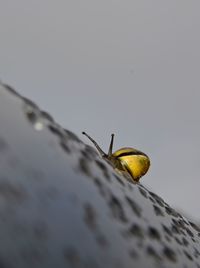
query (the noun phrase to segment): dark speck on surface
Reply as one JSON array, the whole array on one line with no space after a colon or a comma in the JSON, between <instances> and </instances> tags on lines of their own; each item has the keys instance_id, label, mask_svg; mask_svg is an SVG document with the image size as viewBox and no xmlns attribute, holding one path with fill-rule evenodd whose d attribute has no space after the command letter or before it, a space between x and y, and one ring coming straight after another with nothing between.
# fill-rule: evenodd
<instances>
[{"instance_id":1,"label":"dark speck on surface","mask_svg":"<svg viewBox=\"0 0 200 268\"><path fill-rule=\"evenodd\" d=\"M166 256L168 260L173 261L171 262L176 262L177 260L176 252L170 248L166 246L165 246L163 250L164 257L165 256Z\"/></svg>"},{"instance_id":2,"label":"dark speck on surface","mask_svg":"<svg viewBox=\"0 0 200 268\"><path fill-rule=\"evenodd\" d=\"M20 202L24 201L27 197L27 195L25 191L22 186L14 184L9 183L8 181L2 180L0 182L0 198L2 198L2 197L8 201L8 202L12 201L13 202Z\"/></svg>"},{"instance_id":3,"label":"dark speck on surface","mask_svg":"<svg viewBox=\"0 0 200 268\"><path fill-rule=\"evenodd\" d=\"M194 247L194 255L197 259L200 255L199 249L198 251L197 248Z\"/></svg>"},{"instance_id":4,"label":"dark speck on surface","mask_svg":"<svg viewBox=\"0 0 200 268\"><path fill-rule=\"evenodd\" d=\"M120 185L125 186L125 184L121 178L119 176L114 173L113 174L113 175L119 183Z\"/></svg>"},{"instance_id":5,"label":"dark speck on surface","mask_svg":"<svg viewBox=\"0 0 200 268\"><path fill-rule=\"evenodd\" d=\"M161 258L157 251L151 246L148 246L146 250L147 254L153 258L157 261L161 260Z\"/></svg>"},{"instance_id":6,"label":"dark speck on surface","mask_svg":"<svg viewBox=\"0 0 200 268\"><path fill-rule=\"evenodd\" d=\"M70 139L74 140L75 142L82 143L82 142L78 137L78 136L74 134L74 133L66 129L64 129L65 133L70 137Z\"/></svg>"},{"instance_id":7,"label":"dark speck on surface","mask_svg":"<svg viewBox=\"0 0 200 268\"><path fill-rule=\"evenodd\" d=\"M30 110L32 111L27 111L26 114L26 116L28 120L31 124L34 124L38 118L38 115L35 110Z\"/></svg>"},{"instance_id":8,"label":"dark speck on surface","mask_svg":"<svg viewBox=\"0 0 200 268\"><path fill-rule=\"evenodd\" d=\"M189 224L190 222L190 224L193 228L195 230L198 232L200 232L200 227L195 224L194 223L190 221Z\"/></svg>"},{"instance_id":9,"label":"dark speck on surface","mask_svg":"<svg viewBox=\"0 0 200 268\"><path fill-rule=\"evenodd\" d=\"M165 233L170 236L173 236L172 231L169 229L171 228L169 228L163 224L162 226Z\"/></svg>"},{"instance_id":10,"label":"dark speck on surface","mask_svg":"<svg viewBox=\"0 0 200 268\"><path fill-rule=\"evenodd\" d=\"M180 230L180 229L176 224L172 223L171 225L171 229L174 234L179 234L179 235L184 231Z\"/></svg>"},{"instance_id":11,"label":"dark speck on surface","mask_svg":"<svg viewBox=\"0 0 200 268\"><path fill-rule=\"evenodd\" d=\"M182 229L185 229L186 231L187 228L185 224L185 223L186 222L181 219L175 220L177 219L172 219L172 222L178 227Z\"/></svg>"},{"instance_id":12,"label":"dark speck on surface","mask_svg":"<svg viewBox=\"0 0 200 268\"><path fill-rule=\"evenodd\" d=\"M187 258L191 261L193 260L192 256L185 250L183 250L184 253Z\"/></svg>"},{"instance_id":13,"label":"dark speck on surface","mask_svg":"<svg viewBox=\"0 0 200 268\"><path fill-rule=\"evenodd\" d=\"M139 190L142 195L146 198L148 197L146 190L145 191L142 187L138 187Z\"/></svg>"},{"instance_id":14,"label":"dark speck on surface","mask_svg":"<svg viewBox=\"0 0 200 268\"><path fill-rule=\"evenodd\" d=\"M183 237L182 240L184 246L186 247L190 244L189 243L185 237Z\"/></svg>"},{"instance_id":15,"label":"dark speck on surface","mask_svg":"<svg viewBox=\"0 0 200 268\"><path fill-rule=\"evenodd\" d=\"M61 148L67 153L71 153L71 151L69 147L70 146L68 146L66 141L61 140L60 143Z\"/></svg>"},{"instance_id":16,"label":"dark speck on surface","mask_svg":"<svg viewBox=\"0 0 200 268\"><path fill-rule=\"evenodd\" d=\"M105 177L109 182L110 180L110 176L108 172L108 168L106 166L102 161L98 160L95 161L97 165L102 171Z\"/></svg>"},{"instance_id":17,"label":"dark speck on surface","mask_svg":"<svg viewBox=\"0 0 200 268\"><path fill-rule=\"evenodd\" d=\"M154 227L151 227L151 225L148 229L148 233L149 237L153 239L160 240L161 238L159 231Z\"/></svg>"},{"instance_id":18,"label":"dark speck on surface","mask_svg":"<svg viewBox=\"0 0 200 268\"><path fill-rule=\"evenodd\" d=\"M25 98L27 97L22 97L23 100L25 104L29 105L29 106L33 108L31 109L39 110L39 108L34 102L29 99Z\"/></svg>"},{"instance_id":19,"label":"dark speck on surface","mask_svg":"<svg viewBox=\"0 0 200 268\"><path fill-rule=\"evenodd\" d=\"M103 249L105 249L109 244L108 240L107 239L101 232L98 226L97 221L97 215L95 210L91 204L88 203L84 205L84 220L87 226L90 230L94 232L95 238L99 246Z\"/></svg>"},{"instance_id":20,"label":"dark speck on surface","mask_svg":"<svg viewBox=\"0 0 200 268\"><path fill-rule=\"evenodd\" d=\"M87 162L85 158L80 158L79 161L79 167L80 169L85 175L90 176L91 176L90 167L89 169L88 160Z\"/></svg>"},{"instance_id":21,"label":"dark speck on surface","mask_svg":"<svg viewBox=\"0 0 200 268\"><path fill-rule=\"evenodd\" d=\"M194 236L194 235L190 229L188 228L186 228L186 231L189 236L193 238Z\"/></svg>"},{"instance_id":22,"label":"dark speck on surface","mask_svg":"<svg viewBox=\"0 0 200 268\"><path fill-rule=\"evenodd\" d=\"M126 196L126 198L127 202L136 216L141 217L142 210L138 204L132 199L130 197Z\"/></svg>"},{"instance_id":23,"label":"dark speck on surface","mask_svg":"<svg viewBox=\"0 0 200 268\"><path fill-rule=\"evenodd\" d=\"M134 260L138 258L139 258L139 256L135 249L131 249L129 253L130 257L134 259Z\"/></svg>"},{"instance_id":24,"label":"dark speck on surface","mask_svg":"<svg viewBox=\"0 0 200 268\"><path fill-rule=\"evenodd\" d=\"M165 206L165 209L166 213L175 217L179 217L180 215L172 208L168 206Z\"/></svg>"},{"instance_id":25,"label":"dark speck on surface","mask_svg":"<svg viewBox=\"0 0 200 268\"><path fill-rule=\"evenodd\" d=\"M113 216L123 222L127 222L127 218L125 214L124 208L120 201L117 197L113 196L111 196L109 203L110 209L111 207L112 214Z\"/></svg>"},{"instance_id":26,"label":"dark speck on surface","mask_svg":"<svg viewBox=\"0 0 200 268\"><path fill-rule=\"evenodd\" d=\"M105 189L104 185L101 180L97 177L95 177L94 180L94 182L98 189L100 194L105 198L105 197L107 193L106 189Z\"/></svg>"},{"instance_id":27,"label":"dark speck on surface","mask_svg":"<svg viewBox=\"0 0 200 268\"><path fill-rule=\"evenodd\" d=\"M156 203L155 199L150 196L148 197L151 202L155 204Z\"/></svg>"},{"instance_id":28,"label":"dark speck on surface","mask_svg":"<svg viewBox=\"0 0 200 268\"><path fill-rule=\"evenodd\" d=\"M82 151L81 149L81 153L82 153L85 158L86 156L89 160L93 160L96 156L97 157L98 154L94 148L88 145L85 145L85 147Z\"/></svg>"},{"instance_id":29,"label":"dark speck on surface","mask_svg":"<svg viewBox=\"0 0 200 268\"><path fill-rule=\"evenodd\" d=\"M52 123L54 122L54 120L52 116L48 113L45 111L41 111L41 116L42 118L47 120Z\"/></svg>"},{"instance_id":30,"label":"dark speck on surface","mask_svg":"<svg viewBox=\"0 0 200 268\"><path fill-rule=\"evenodd\" d=\"M154 211L157 216L164 216L164 213L161 208L155 205L153 205Z\"/></svg>"},{"instance_id":31,"label":"dark speck on surface","mask_svg":"<svg viewBox=\"0 0 200 268\"><path fill-rule=\"evenodd\" d=\"M129 229L128 234L128 235L132 235L138 237L138 238L142 238L142 240L145 236L143 229L137 224L135 222L134 225L133 223Z\"/></svg>"},{"instance_id":32,"label":"dark speck on surface","mask_svg":"<svg viewBox=\"0 0 200 268\"><path fill-rule=\"evenodd\" d=\"M106 236L103 235L99 233L98 235L97 233L96 240L99 246L103 249L104 249L108 248L109 244L108 240L107 240Z\"/></svg>"},{"instance_id":33,"label":"dark speck on surface","mask_svg":"<svg viewBox=\"0 0 200 268\"><path fill-rule=\"evenodd\" d=\"M180 245L182 245L183 244L181 240L177 237L175 237L176 242Z\"/></svg>"},{"instance_id":34,"label":"dark speck on surface","mask_svg":"<svg viewBox=\"0 0 200 268\"><path fill-rule=\"evenodd\" d=\"M51 132L57 136L62 139L64 137L62 132L59 130L59 128L53 125L49 125L48 127Z\"/></svg>"},{"instance_id":35,"label":"dark speck on surface","mask_svg":"<svg viewBox=\"0 0 200 268\"><path fill-rule=\"evenodd\" d=\"M154 193L153 192L149 192L150 196L156 201L159 206L164 207L165 202L164 201L163 199Z\"/></svg>"},{"instance_id":36,"label":"dark speck on surface","mask_svg":"<svg viewBox=\"0 0 200 268\"><path fill-rule=\"evenodd\" d=\"M80 266L81 264L81 260L79 255L76 249L72 248L67 248L64 252L64 257L69 265L70 265L71 268L82 267Z\"/></svg>"},{"instance_id":37,"label":"dark speck on surface","mask_svg":"<svg viewBox=\"0 0 200 268\"><path fill-rule=\"evenodd\" d=\"M94 209L91 204L87 203L89 204L85 204L84 207L84 220L89 228L92 230L96 229L97 225L96 220L96 213Z\"/></svg>"}]
</instances>

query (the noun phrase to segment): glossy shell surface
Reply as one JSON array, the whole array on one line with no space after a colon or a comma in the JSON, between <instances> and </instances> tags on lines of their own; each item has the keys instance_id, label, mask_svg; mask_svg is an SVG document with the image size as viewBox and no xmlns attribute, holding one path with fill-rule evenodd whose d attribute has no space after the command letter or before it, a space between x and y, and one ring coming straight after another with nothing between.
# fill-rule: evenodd
<instances>
[{"instance_id":1,"label":"glossy shell surface","mask_svg":"<svg viewBox=\"0 0 200 268\"><path fill-rule=\"evenodd\" d=\"M148 156L142 152L137 150L133 148L125 147L126 148L122 148L113 153L113 156L119 159L122 164L134 180L139 180L140 178L141 177L145 175L149 169L150 165L150 160Z\"/></svg>"}]
</instances>

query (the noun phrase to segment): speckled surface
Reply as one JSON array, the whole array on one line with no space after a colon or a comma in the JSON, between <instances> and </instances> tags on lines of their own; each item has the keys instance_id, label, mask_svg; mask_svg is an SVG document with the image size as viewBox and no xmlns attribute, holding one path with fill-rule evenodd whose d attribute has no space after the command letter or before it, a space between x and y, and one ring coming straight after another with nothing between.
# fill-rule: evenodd
<instances>
[{"instance_id":1,"label":"speckled surface","mask_svg":"<svg viewBox=\"0 0 200 268\"><path fill-rule=\"evenodd\" d=\"M123 176L118 174L105 162L98 155L95 149L83 143L78 136L58 125L48 113L42 111L31 101L21 96L10 87L0 84L0 268L8 268L43 267L96 268L163 267L200 268L200 231L198 227L182 216L167 204L157 195L149 191L141 184L131 184Z\"/></svg>"}]
</instances>

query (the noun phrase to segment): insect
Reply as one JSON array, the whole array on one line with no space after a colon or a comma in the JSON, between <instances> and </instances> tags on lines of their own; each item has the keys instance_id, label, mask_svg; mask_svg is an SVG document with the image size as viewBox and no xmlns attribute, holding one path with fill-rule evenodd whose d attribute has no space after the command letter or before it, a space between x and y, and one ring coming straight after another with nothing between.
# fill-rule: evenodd
<instances>
[{"instance_id":1,"label":"insect","mask_svg":"<svg viewBox=\"0 0 200 268\"><path fill-rule=\"evenodd\" d=\"M122 173L125 173L125 175L129 175L129 179L131 176L131 180L135 182L138 182L141 177L146 174L150 166L150 160L148 156L144 153L140 151L133 148L127 147L122 148L114 152L115 153L112 152L113 148L114 134L111 134L111 140L108 152L108 154L105 153L100 147L95 140L90 137L87 133L83 132L81 133L90 139L90 140L95 146L103 159L104 159L113 166L113 168Z\"/></svg>"}]
</instances>

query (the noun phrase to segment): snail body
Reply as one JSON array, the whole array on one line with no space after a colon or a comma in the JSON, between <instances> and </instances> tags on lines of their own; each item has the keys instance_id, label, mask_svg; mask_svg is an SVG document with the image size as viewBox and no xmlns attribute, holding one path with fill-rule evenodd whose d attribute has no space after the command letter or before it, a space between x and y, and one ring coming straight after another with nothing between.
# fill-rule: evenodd
<instances>
[{"instance_id":1,"label":"snail body","mask_svg":"<svg viewBox=\"0 0 200 268\"><path fill-rule=\"evenodd\" d=\"M133 148L127 147L122 148L112 153L113 148L114 134L111 134L111 140L108 152L108 154L105 153L99 146L87 133L83 132L81 133L86 136L90 139L90 140L95 146L103 159L104 159L112 165L114 169L115 169L120 172L128 174L134 182L138 182L140 178L146 174L150 166L150 160L148 156L144 153L138 150Z\"/></svg>"}]
</instances>

